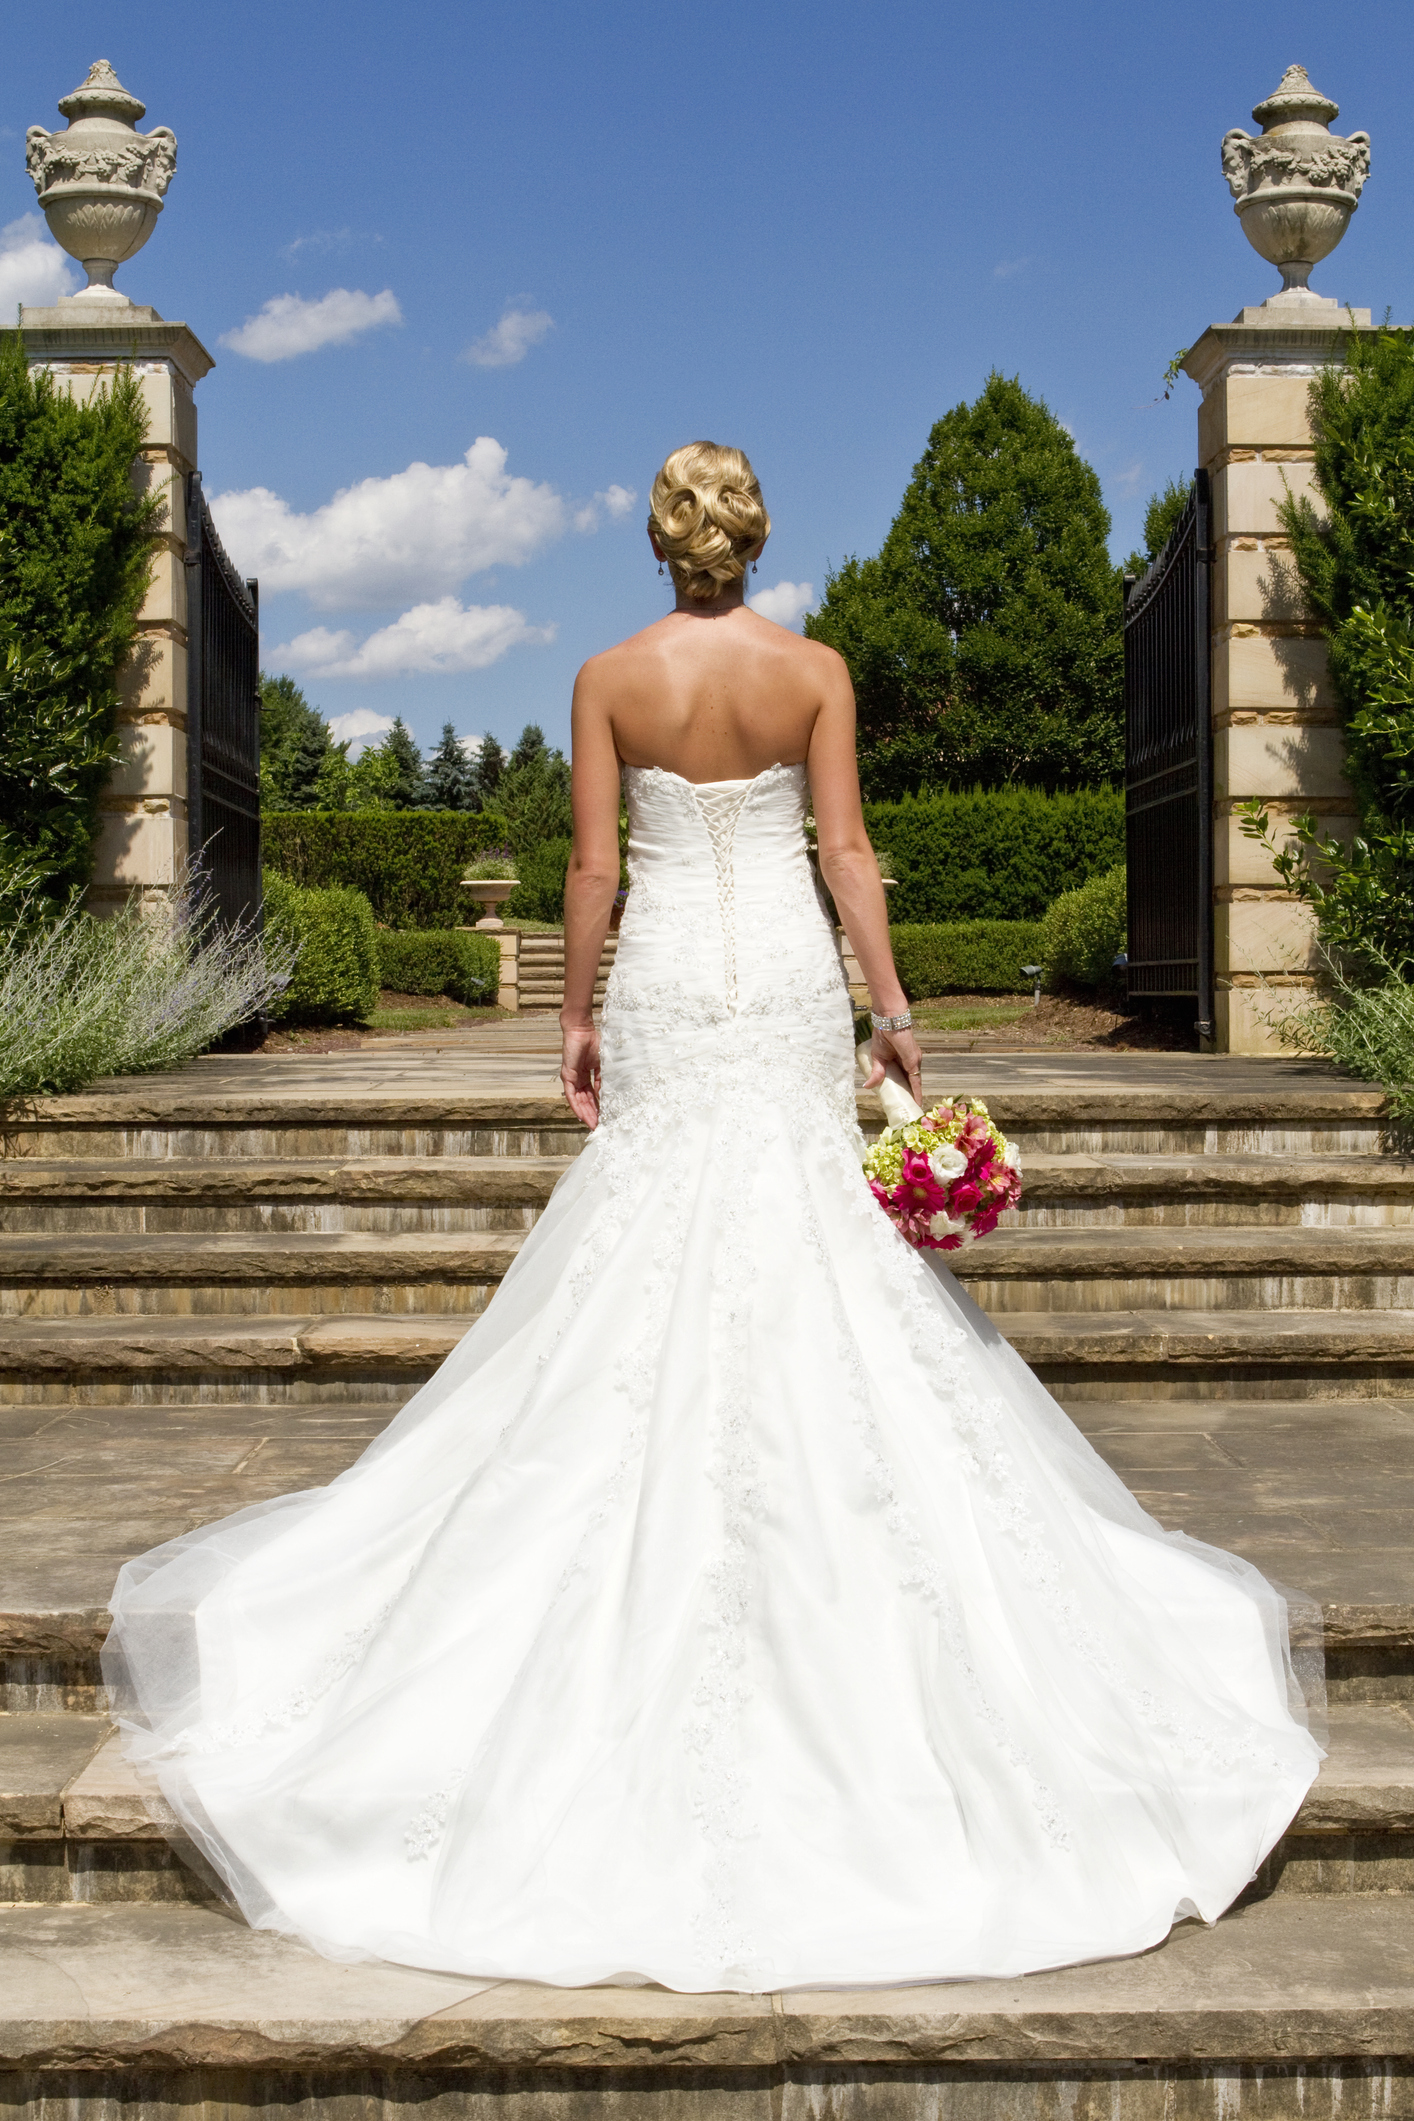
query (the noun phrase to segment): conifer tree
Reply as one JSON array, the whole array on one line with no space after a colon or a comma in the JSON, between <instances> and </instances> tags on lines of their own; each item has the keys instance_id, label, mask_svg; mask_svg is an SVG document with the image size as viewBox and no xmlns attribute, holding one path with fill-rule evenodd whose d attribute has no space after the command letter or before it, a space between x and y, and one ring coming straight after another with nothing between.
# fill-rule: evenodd
<instances>
[{"instance_id":1,"label":"conifer tree","mask_svg":"<svg viewBox=\"0 0 1414 2121\"><path fill-rule=\"evenodd\" d=\"M451 721L443 723L440 741L427 762L424 785L424 806L440 810L468 810L475 807L475 775L473 766Z\"/></svg>"},{"instance_id":2,"label":"conifer tree","mask_svg":"<svg viewBox=\"0 0 1414 2121\"><path fill-rule=\"evenodd\" d=\"M560 750L549 747L540 725L528 724L524 729L498 782L494 806L504 812L510 824L512 845L518 854L551 840L570 837L572 830L569 764Z\"/></svg>"},{"instance_id":3,"label":"conifer tree","mask_svg":"<svg viewBox=\"0 0 1414 2121\"><path fill-rule=\"evenodd\" d=\"M423 801L425 781L424 766L421 751L399 714L378 748L384 755L390 769L387 790L394 809L406 809L420 807Z\"/></svg>"},{"instance_id":4,"label":"conifer tree","mask_svg":"<svg viewBox=\"0 0 1414 2121\"><path fill-rule=\"evenodd\" d=\"M326 719L310 704L300 686L290 676L261 673L259 684L262 807L275 812L318 808L320 774L333 745Z\"/></svg>"},{"instance_id":5,"label":"conifer tree","mask_svg":"<svg viewBox=\"0 0 1414 2121\"><path fill-rule=\"evenodd\" d=\"M993 372L976 402L957 406L936 423L879 555L849 560L829 578L824 604L805 624L806 633L839 649L850 668L859 705L861 777L867 794L881 799L932 788L1021 784L1053 789L1091 786L1119 776L1123 768L1121 580L1106 551L1109 522L1096 475L1053 414L1014 380Z\"/></svg>"},{"instance_id":6,"label":"conifer tree","mask_svg":"<svg viewBox=\"0 0 1414 2121\"><path fill-rule=\"evenodd\" d=\"M497 792L507 761L505 752L496 738L488 734L482 738L475 756L473 776L475 808L492 809L497 808Z\"/></svg>"}]
</instances>

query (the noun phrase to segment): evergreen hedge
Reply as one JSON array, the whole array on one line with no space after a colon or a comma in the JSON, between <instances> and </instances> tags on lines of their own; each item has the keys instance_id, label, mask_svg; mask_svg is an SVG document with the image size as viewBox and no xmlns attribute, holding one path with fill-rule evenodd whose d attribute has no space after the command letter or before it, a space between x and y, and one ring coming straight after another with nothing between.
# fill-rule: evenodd
<instances>
[{"instance_id":1,"label":"evergreen hedge","mask_svg":"<svg viewBox=\"0 0 1414 2121\"><path fill-rule=\"evenodd\" d=\"M398 994L445 996L464 1005L495 1005L499 991L500 951L496 936L446 930L377 931L377 947L381 986Z\"/></svg>"},{"instance_id":2,"label":"evergreen hedge","mask_svg":"<svg viewBox=\"0 0 1414 2121\"><path fill-rule=\"evenodd\" d=\"M1034 982L1020 967L1040 962L1041 923L1034 921L974 920L935 924L902 925L891 929L890 937L897 973L909 1001L950 993L1029 992Z\"/></svg>"},{"instance_id":3,"label":"evergreen hedge","mask_svg":"<svg viewBox=\"0 0 1414 2121\"><path fill-rule=\"evenodd\" d=\"M267 869L263 878L266 932L293 943L299 951L291 981L270 1009L274 1020L295 1023L365 1022L377 1005L380 982L376 931L369 902L361 892L340 886L306 889Z\"/></svg>"},{"instance_id":4,"label":"evergreen hedge","mask_svg":"<svg viewBox=\"0 0 1414 2121\"><path fill-rule=\"evenodd\" d=\"M364 812L291 812L268 814L262 819L264 859L276 870L303 888L344 886L364 893L376 920L396 929L446 930L474 921L480 910L459 884L468 862L485 849L507 843L508 821L496 812L372 811Z\"/></svg>"},{"instance_id":5,"label":"evergreen hedge","mask_svg":"<svg viewBox=\"0 0 1414 2121\"><path fill-rule=\"evenodd\" d=\"M889 895L890 920L903 924L984 920L993 922L1038 920L1055 898L1125 859L1124 798L1122 790L1107 787L1054 795L1027 789L942 793L864 806L871 843L888 854L896 887Z\"/></svg>"}]
</instances>

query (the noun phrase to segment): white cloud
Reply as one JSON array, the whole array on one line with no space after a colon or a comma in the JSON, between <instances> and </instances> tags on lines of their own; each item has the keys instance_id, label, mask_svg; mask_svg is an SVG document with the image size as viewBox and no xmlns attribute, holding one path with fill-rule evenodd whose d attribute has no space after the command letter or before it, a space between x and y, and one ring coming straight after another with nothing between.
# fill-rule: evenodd
<instances>
[{"instance_id":1,"label":"white cloud","mask_svg":"<svg viewBox=\"0 0 1414 2121\"><path fill-rule=\"evenodd\" d=\"M336 742L348 742L350 759L356 758L368 744L390 731L394 720L367 708L359 708L328 718L328 725Z\"/></svg>"},{"instance_id":2,"label":"white cloud","mask_svg":"<svg viewBox=\"0 0 1414 2121\"><path fill-rule=\"evenodd\" d=\"M999 278L1008 278L1025 269L1034 261L1030 256L998 262L993 269L993 276Z\"/></svg>"},{"instance_id":3,"label":"white cloud","mask_svg":"<svg viewBox=\"0 0 1414 2121\"><path fill-rule=\"evenodd\" d=\"M333 251L346 251L358 243L382 244L382 234L358 232L346 227L336 231L318 230L296 237L282 249L281 255L292 261L302 250L311 250L319 254L326 254Z\"/></svg>"},{"instance_id":4,"label":"white cloud","mask_svg":"<svg viewBox=\"0 0 1414 2121\"><path fill-rule=\"evenodd\" d=\"M547 312L522 310L512 307L505 311L496 326L467 348L464 358L475 365L490 368L517 365L530 349L544 339L553 327L554 320Z\"/></svg>"},{"instance_id":5,"label":"white cloud","mask_svg":"<svg viewBox=\"0 0 1414 2121\"><path fill-rule=\"evenodd\" d=\"M351 631L317 627L272 651L271 662L323 678L382 679L412 674L447 675L485 668L518 644L544 642L554 637L554 627L533 627L520 612L506 606L462 606L455 597L449 596L416 606L359 642Z\"/></svg>"},{"instance_id":6,"label":"white cloud","mask_svg":"<svg viewBox=\"0 0 1414 2121\"><path fill-rule=\"evenodd\" d=\"M576 511L573 521L575 529L582 532L592 532L599 527L601 511L614 521L622 520L633 507L637 499L636 491L614 483L605 490L596 493L591 501Z\"/></svg>"},{"instance_id":7,"label":"white cloud","mask_svg":"<svg viewBox=\"0 0 1414 2121\"><path fill-rule=\"evenodd\" d=\"M269 299L257 316L247 318L243 325L221 336L219 343L246 357L268 364L314 351L326 345L347 343L373 327L403 322L399 303L390 288L376 295L339 288L314 301L290 293Z\"/></svg>"},{"instance_id":8,"label":"white cloud","mask_svg":"<svg viewBox=\"0 0 1414 2121\"><path fill-rule=\"evenodd\" d=\"M15 306L21 302L46 307L77 289L79 281L65 253L49 238L44 218L38 213L28 213L0 228L0 323L7 329L13 324Z\"/></svg>"},{"instance_id":9,"label":"white cloud","mask_svg":"<svg viewBox=\"0 0 1414 2121\"><path fill-rule=\"evenodd\" d=\"M1122 490L1126 493L1133 493L1142 479L1144 471L1144 460L1133 460L1129 465L1110 475L1109 484Z\"/></svg>"},{"instance_id":10,"label":"white cloud","mask_svg":"<svg viewBox=\"0 0 1414 2121\"><path fill-rule=\"evenodd\" d=\"M769 620L788 628L795 628L804 614L815 606L813 584L782 581L748 598L750 608Z\"/></svg>"},{"instance_id":11,"label":"white cloud","mask_svg":"<svg viewBox=\"0 0 1414 2121\"><path fill-rule=\"evenodd\" d=\"M494 566L521 564L565 529L565 506L553 487L506 474L506 450L491 437L479 437L458 464L437 467L418 462L386 478L366 478L308 514L297 514L279 495L264 487L216 495L212 504L223 541L243 575L259 577L266 595L300 589L319 607L386 607L422 593L452 591L469 575Z\"/></svg>"}]
</instances>

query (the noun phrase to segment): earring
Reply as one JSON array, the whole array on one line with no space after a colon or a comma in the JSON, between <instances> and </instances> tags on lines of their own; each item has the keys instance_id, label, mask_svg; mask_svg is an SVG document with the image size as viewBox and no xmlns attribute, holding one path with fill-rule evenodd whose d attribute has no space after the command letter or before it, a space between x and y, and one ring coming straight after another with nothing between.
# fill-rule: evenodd
<instances>
[{"instance_id":1,"label":"earring","mask_svg":"<svg viewBox=\"0 0 1414 2121\"><path fill-rule=\"evenodd\" d=\"M751 567L752 574L755 575L758 571L756 562L754 560Z\"/></svg>"},{"instance_id":2,"label":"earring","mask_svg":"<svg viewBox=\"0 0 1414 2121\"><path fill-rule=\"evenodd\" d=\"M658 574L660 578L664 576L665 570L664 565L660 562L658 569Z\"/></svg>"}]
</instances>

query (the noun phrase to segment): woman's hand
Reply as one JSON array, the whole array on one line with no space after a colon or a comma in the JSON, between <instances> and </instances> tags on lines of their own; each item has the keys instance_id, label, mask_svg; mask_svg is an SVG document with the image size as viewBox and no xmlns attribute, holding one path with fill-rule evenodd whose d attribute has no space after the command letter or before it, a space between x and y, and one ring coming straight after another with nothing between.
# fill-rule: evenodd
<instances>
[{"instance_id":1,"label":"woman's hand","mask_svg":"<svg viewBox=\"0 0 1414 2121\"><path fill-rule=\"evenodd\" d=\"M598 1125L600 1076L599 1031L592 1021L586 1024L562 1024L562 1062L560 1076L564 1095L572 1112L591 1130Z\"/></svg>"},{"instance_id":2,"label":"woman's hand","mask_svg":"<svg viewBox=\"0 0 1414 2121\"><path fill-rule=\"evenodd\" d=\"M884 1079L888 1062L895 1062L906 1077L910 1093L917 1104L922 1105L921 1068L921 1052L912 1029L888 1032L875 1029L872 1033L870 1045L872 1068L863 1088L867 1090L876 1088Z\"/></svg>"}]
</instances>

